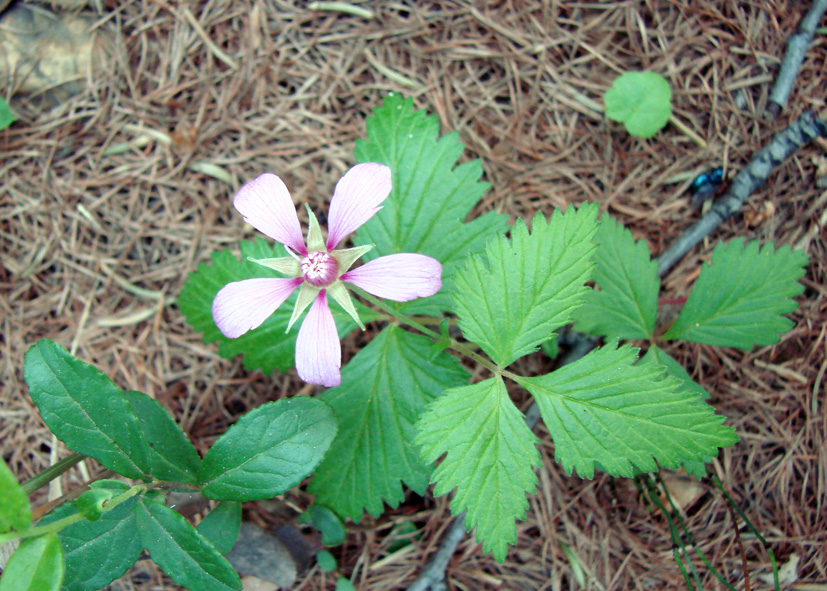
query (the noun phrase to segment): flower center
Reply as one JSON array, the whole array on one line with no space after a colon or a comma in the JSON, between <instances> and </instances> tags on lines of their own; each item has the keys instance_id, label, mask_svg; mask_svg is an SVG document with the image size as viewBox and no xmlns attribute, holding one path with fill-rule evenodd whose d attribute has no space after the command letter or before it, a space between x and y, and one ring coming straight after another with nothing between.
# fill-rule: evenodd
<instances>
[{"instance_id":1,"label":"flower center","mask_svg":"<svg viewBox=\"0 0 827 591\"><path fill-rule=\"evenodd\" d=\"M313 252L301 260L301 269L305 280L317 287L324 287L329 285L337 279L338 269L338 264L335 258L329 254L324 252Z\"/></svg>"}]
</instances>

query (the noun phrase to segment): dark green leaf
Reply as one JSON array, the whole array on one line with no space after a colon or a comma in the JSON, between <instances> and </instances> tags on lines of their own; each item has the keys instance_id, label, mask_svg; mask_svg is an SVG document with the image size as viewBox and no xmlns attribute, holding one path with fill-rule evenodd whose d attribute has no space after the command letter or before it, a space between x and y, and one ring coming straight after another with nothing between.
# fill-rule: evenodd
<instances>
[{"instance_id":1,"label":"dark green leaf","mask_svg":"<svg viewBox=\"0 0 827 591\"><path fill-rule=\"evenodd\" d=\"M393 172L393 189L382 210L358 230L354 240L355 244L375 244L376 248L365 256L365 260L400 252L421 253L435 258L443 264L443 289L436 296L399 305L408 313L438 314L450 308L449 292L458 263L470 254L481 250L488 239L506 229L506 216L490 212L467 223L462 223L490 185L479 181L482 174L482 164L477 160L456 165L465 145L458 142L458 133L452 132L439 139L439 125L436 117L413 109L413 101L391 93L366 121L368 140L357 140L355 155L358 162L377 162L389 166Z\"/></svg>"},{"instance_id":2,"label":"dark green leaf","mask_svg":"<svg viewBox=\"0 0 827 591\"><path fill-rule=\"evenodd\" d=\"M536 350L537 346L551 337L554 330L570 322L574 310L580 306L588 290L585 284L590 278L593 267L592 255L597 248L592 240L597 230L597 204L585 204L577 208L571 207L564 213L556 209L549 224L541 213L534 216L530 233L522 221L518 220L511 232L511 241L499 235L486 245L485 256L472 256L456 275L455 305L459 318L458 323L466 338L480 345L498 365L507 366L520 357Z\"/></svg>"},{"instance_id":3,"label":"dark green leaf","mask_svg":"<svg viewBox=\"0 0 827 591\"><path fill-rule=\"evenodd\" d=\"M539 441L525 424L524 417L509 398L501 376L450 391L431 404L417 424L419 433L416 439L427 461L433 462L445 453L445 457L435 470L432 479L435 484L434 494L438 496L447 494L456 488L456 494L451 503L451 511L455 516L465 511L466 529L476 528L477 539L484 541L483 551L491 552L498 561L504 561L508 545L516 541L515 519L523 519L528 505L527 492L534 493L537 478L533 470L540 465L540 456L535 444Z\"/></svg>"},{"instance_id":4,"label":"dark green leaf","mask_svg":"<svg viewBox=\"0 0 827 591\"><path fill-rule=\"evenodd\" d=\"M329 406L320 400L307 397L295 397L266 404L248 413L219 438L203 459L198 475L203 496L211 499L244 501L271 498L288 490L310 474L324 456L336 434L336 422Z\"/></svg>"},{"instance_id":5,"label":"dark green leaf","mask_svg":"<svg viewBox=\"0 0 827 591\"><path fill-rule=\"evenodd\" d=\"M323 505L314 504L306 511L299 518L300 523L312 525L317 530L322 533L322 543L327 547L337 546L343 543L345 538L346 532L343 523L335 513Z\"/></svg>"},{"instance_id":6,"label":"dark green leaf","mask_svg":"<svg viewBox=\"0 0 827 591\"><path fill-rule=\"evenodd\" d=\"M197 526L197 531L211 542L221 554L225 555L231 551L239 535L242 515L242 503L234 501L222 501Z\"/></svg>"},{"instance_id":7,"label":"dark green leaf","mask_svg":"<svg viewBox=\"0 0 827 591\"><path fill-rule=\"evenodd\" d=\"M624 339L649 339L653 334L657 312L657 300L660 283L657 274L657 263L651 260L648 247L643 240L635 241L630 231L619 224L609 215L603 213L595 241L598 245L594 280L600 289L590 291L587 295L583 306L574 312L577 330L589 334Z\"/></svg>"},{"instance_id":8,"label":"dark green leaf","mask_svg":"<svg viewBox=\"0 0 827 591\"><path fill-rule=\"evenodd\" d=\"M64 574L64 566L60 543L56 534L49 534L24 540L9 560L0 580L0 591L59 591Z\"/></svg>"},{"instance_id":9,"label":"dark green leaf","mask_svg":"<svg viewBox=\"0 0 827 591\"><path fill-rule=\"evenodd\" d=\"M722 424L724 417L719 416L693 392L681 386L680 382L667 374L661 366L651 363L636 363L638 350L627 345L616 348L616 344L609 344L590 353L581 359L544 376L519 378L518 382L531 392L537 402L555 445L555 457L569 474L574 469L581 477L592 478L596 467L614 476L629 476L658 469L655 459L663 467L676 468L684 461L704 459L739 440L733 429Z\"/></svg>"},{"instance_id":10,"label":"dark green leaf","mask_svg":"<svg viewBox=\"0 0 827 591\"><path fill-rule=\"evenodd\" d=\"M32 515L28 498L15 477L2 458L0 456L0 534L6 533L13 530L20 531L27 529L31 525Z\"/></svg>"},{"instance_id":11,"label":"dark green leaf","mask_svg":"<svg viewBox=\"0 0 827 591\"><path fill-rule=\"evenodd\" d=\"M266 375L277 369L283 372L293 367L295 347L299 322L288 334L286 331L298 293L293 294L263 325L235 339L225 338L216 326L212 316L212 303L219 290L229 282L260 277L281 277L278 273L260 265L249 261L247 257L259 259L286 256L283 247L275 242L258 238L253 242L241 242L241 261L229 249L212 253L211 265L199 265L196 272L191 273L177 300L179 307L189 323L195 330L203 332L205 342L218 342L220 355L229 360L242 353L245 370L261 369ZM339 334L343 337L356 328L356 323L332 300L331 307ZM356 302L357 309L363 322L369 322L379 317L374 312Z\"/></svg>"},{"instance_id":12,"label":"dark green leaf","mask_svg":"<svg viewBox=\"0 0 827 591\"><path fill-rule=\"evenodd\" d=\"M745 245L741 237L727 244L719 243L715 248L709 265L704 265L692 293L675 323L663 336L663 340L678 339L713 345L735 347L746 349L778 342L781 335L792 327L794 323L781 315L794 312L798 305L792 298L803 292L803 287L798 281L803 275L808 256L802 251L794 251L785 245L776 251L770 242L760 249L757 241Z\"/></svg>"},{"instance_id":13,"label":"dark green leaf","mask_svg":"<svg viewBox=\"0 0 827 591\"><path fill-rule=\"evenodd\" d=\"M143 498L136 507L136 521L141 542L152 558L174 582L193 591L240 591L242 587L238 574L216 548L179 514L166 506Z\"/></svg>"},{"instance_id":14,"label":"dark green leaf","mask_svg":"<svg viewBox=\"0 0 827 591\"><path fill-rule=\"evenodd\" d=\"M335 558L331 553L325 550L321 550L317 552L316 559L319 566L323 571L329 573L334 571L338 568L338 564Z\"/></svg>"},{"instance_id":15,"label":"dark green leaf","mask_svg":"<svg viewBox=\"0 0 827 591\"><path fill-rule=\"evenodd\" d=\"M30 348L25 357L24 373L32 398L40 410L44 421L51 431L71 449L95 459L114 472L130 478L145 478L149 468L148 450L139 425L122 392L107 376L92 366L77 359L62 347L47 339L42 339Z\"/></svg>"},{"instance_id":16,"label":"dark green leaf","mask_svg":"<svg viewBox=\"0 0 827 591\"><path fill-rule=\"evenodd\" d=\"M63 550L66 567L66 575L61 591L98 591L125 573L139 557L142 549L135 524L134 512L138 498L132 497L106 512L96 522L82 521L64 527L58 534ZM100 480L89 485L92 490L111 492L115 497L129 489L128 485L114 480ZM77 513L76 503L69 503L61 506L40 521L44 525Z\"/></svg>"},{"instance_id":17,"label":"dark green leaf","mask_svg":"<svg viewBox=\"0 0 827 591\"><path fill-rule=\"evenodd\" d=\"M137 417L149 449L150 473L156 479L177 482L195 483L200 458L189 439L162 405L144 393L133 391L126 391L125 396L133 412Z\"/></svg>"},{"instance_id":18,"label":"dark green leaf","mask_svg":"<svg viewBox=\"0 0 827 591\"><path fill-rule=\"evenodd\" d=\"M684 368L675 359L659 348L655 346L651 346L649 350L641 360L641 363L650 362L656 363L664 367L668 374L679 380L687 390L695 393L702 399L708 399L709 395L704 388L699 385L692 379Z\"/></svg>"},{"instance_id":19,"label":"dark green leaf","mask_svg":"<svg viewBox=\"0 0 827 591\"><path fill-rule=\"evenodd\" d=\"M454 357L441 353L432 358L430 339L390 326L382 331L342 369L342 385L322 393L322 399L331 404L339 424L339 433L327 456L315 473L310 485L310 491L317 495L317 502L328 506L341 515L359 522L365 510L377 517L384 510L383 501L394 508L404 499L402 483L421 494L426 490L431 469L413 446L414 424L427 404L446 389L467 382L467 374Z\"/></svg>"}]
</instances>

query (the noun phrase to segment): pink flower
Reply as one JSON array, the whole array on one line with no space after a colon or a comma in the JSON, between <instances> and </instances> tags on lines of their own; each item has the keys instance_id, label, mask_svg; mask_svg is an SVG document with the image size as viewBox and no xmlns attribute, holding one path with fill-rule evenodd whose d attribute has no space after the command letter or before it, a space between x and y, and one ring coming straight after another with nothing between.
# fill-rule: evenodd
<instances>
[{"instance_id":1,"label":"pink flower","mask_svg":"<svg viewBox=\"0 0 827 591\"><path fill-rule=\"evenodd\" d=\"M441 288L441 264L433 258L420 254L402 253L380 257L350 271L351 266L373 246L366 246L335 250L344 238L372 218L392 190L391 170L386 166L374 162L355 165L338 182L330 204L328 238L324 240L317 220L308 207L309 225L306 244L302 237L300 225L290 194L280 178L272 174L265 174L244 185L235 196L233 204L247 222L266 235L284 245L289 257L250 260L288 276L284 278L258 278L229 283L219 291L213 302L212 313L217 326L227 338L236 338L259 326L301 285L300 292L288 326L288 331L306 308L311 307L299 330L296 346L296 367L299 375L305 382L332 387L340 384L341 348L334 320L328 304L328 295L338 302L364 330L345 285L350 283L376 296L402 302L433 295Z\"/></svg>"}]
</instances>

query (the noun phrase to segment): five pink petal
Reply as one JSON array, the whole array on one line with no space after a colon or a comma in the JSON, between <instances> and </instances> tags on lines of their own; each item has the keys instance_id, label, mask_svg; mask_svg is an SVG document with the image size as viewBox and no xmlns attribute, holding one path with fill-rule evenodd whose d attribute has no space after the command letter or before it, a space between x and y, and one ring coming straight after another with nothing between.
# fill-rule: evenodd
<instances>
[{"instance_id":1,"label":"five pink petal","mask_svg":"<svg viewBox=\"0 0 827 591\"><path fill-rule=\"evenodd\" d=\"M442 265L432 257L410 253L402 253L378 258L342 275L339 279L349 282L376 296L397 301L405 301L433 295L441 288ZM235 338L262 325L303 281L303 277L250 279L230 283L220 290L213 301L212 312L217 326L226 337ZM386 166L374 162L354 166L338 181L331 203L328 218L329 231L326 246L330 252L347 236L374 216L392 189L391 170ZM272 174L264 174L240 188L234 199L234 205L247 222L266 235L303 256L307 251L296 211L288 190L279 177ZM327 301L326 291L322 289L313 302L299 330L296 346L296 366L299 376L306 382L331 387L341 383L341 347L335 323Z\"/></svg>"}]
</instances>

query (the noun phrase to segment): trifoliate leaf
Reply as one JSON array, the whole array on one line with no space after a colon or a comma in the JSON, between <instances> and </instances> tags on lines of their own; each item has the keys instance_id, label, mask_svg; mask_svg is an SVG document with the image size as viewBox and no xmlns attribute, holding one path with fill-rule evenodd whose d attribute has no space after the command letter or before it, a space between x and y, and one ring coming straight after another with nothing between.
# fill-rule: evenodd
<instances>
[{"instance_id":1,"label":"trifoliate leaf","mask_svg":"<svg viewBox=\"0 0 827 591\"><path fill-rule=\"evenodd\" d=\"M278 273L246 259L250 257L260 259L286 256L283 247L275 242L259 238L254 241L241 242L241 261L229 250L215 251L211 257L211 265L199 265L197 271L191 273L176 302L189 323L195 330L203 332L205 342L219 342L219 355L229 360L242 353L245 370L261 369L264 374L272 373L276 369L283 372L293 367L296 341L299 323L287 334L286 330L298 295L298 290L261 326L235 339L230 339L223 336L215 324L212 314L212 303L219 290L232 281L263 277L281 277ZM357 327L350 317L332 299L330 303L339 334L342 338ZM370 322L378 317L373 311L356 303L357 310L363 322Z\"/></svg>"},{"instance_id":2,"label":"trifoliate leaf","mask_svg":"<svg viewBox=\"0 0 827 591\"><path fill-rule=\"evenodd\" d=\"M197 474L201 493L209 499L245 501L271 498L298 484L313 471L328 449L336 434L336 422L328 405L318 399L309 397L294 397L264 404L247 413L225 432L213 445L204 457Z\"/></svg>"},{"instance_id":3,"label":"trifoliate leaf","mask_svg":"<svg viewBox=\"0 0 827 591\"><path fill-rule=\"evenodd\" d=\"M142 550L135 521L134 512L138 499L135 495L101 515L97 522L82 521L68 525L58 533L66 565L66 574L61 591L97 591L108 586L112 581L122 576L138 559ZM126 484L114 480L101 480L90 484L91 491L106 491L115 497L129 489ZM60 506L41 520L40 525L46 525L74 514L78 512L77 501Z\"/></svg>"},{"instance_id":4,"label":"trifoliate leaf","mask_svg":"<svg viewBox=\"0 0 827 591\"><path fill-rule=\"evenodd\" d=\"M456 488L457 492L451 503L452 513L456 515L466 510L466 528L476 527L477 539L484 542L484 551L491 552L498 561L504 561L508 545L516 541L515 519L523 519L528 505L526 493L534 493L536 482L534 468L540 465L540 457L535 445L539 441L525 424L523 416L509 398L502 378L498 376L483 382L447 391L444 396L433 402L417 424L418 434L416 440L426 460L432 462L446 454L432 476L435 486L434 495L444 495Z\"/></svg>"},{"instance_id":5,"label":"trifoliate leaf","mask_svg":"<svg viewBox=\"0 0 827 591\"><path fill-rule=\"evenodd\" d=\"M641 363L652 362L656 363L664 367L669 375L677 379L681 382L683 387L696 394L702 399L708 399L709 395L706 390L694 381L680 363L668 354L656 346L651 346L647 352L641 360Z\"/></svg>"},{"instance_id":6,"label":"trifoliate leaf","mask_svg":"<svg viewBox=\"0 0 827 591\"><path fill-rule=\"evenodd\" d=\"M693 392L683 388L678 380L666 374L662 367L652 363L636 363L638 350L628 345L618 347L610 344L592 352L575 362L543 376L519 378L518 382L531 392L538 404L555 446L555 457L570 474L574 469L581 477L593 478L595 467L615 476L629 476L658 469L656 462L665 467L676 468L686 460L702 460L717 453L717 448L727 446L739 440L732 429L722 424L724 417L719 416Z\"/></svg>"},{"instance_id":7,"label":"trifoliate leaf","mask_svg":"<svg viewBox=\"0 0 827 591\"><path fill-rule=\"evenodd\" d=\"M211 542L220 553L226 555L231 551L239 535L242 517L242 503L235 501L223 501L210 511L198 525L196 529L201 535Z\"/></svg>"},{"instance_id":8,"label":"trifoliate leaf","mask_svg":"<svg viewBox=\"0 0 827 591\"><path fill-rule=\"evenodd\" d=\"M466 223L462 223L490 185L479 181L483 168L478 160L455 166L465 146L458 141L458 134L453 132L439 138L439 125L436 117L413 109L413 101L391 93L366 121L368 140L357 140L355 154L358 162L378 162L389 166L393 172L393 189L380 212L357 231L354 241L358 244L375 244L376 248L365 256L365 260L400 252L421 253L435 258L443 264L443 288L439 294L430 298L416 300L400 306L408 313L436 314L450 309L449 293L457 264L469 254L481 250L489 238L506 230L506 216L491 212Z\"/></svg>"},{"instance_id":9,"label":"trifoliate leaf","mask_svg":"<svg viewBox=\"0 0 827 591\"><path fill-rule=\"evenodd\" d=\"M617 223L611 216L603 214L596 238L598 247L595 258L596 266L593 279L600 289L588 292L584 305L575 311L576 330L589 334L624 339L648 339L652 335L656 320L659 285L656 262L651 260L648 247L643 240L636 242L629 230Z\"/></svg>"},{"instance_id":10,"label":"trifoliate leaf","mask_svg":"<svg viewBox=\"0 0 827 591\"><path fill-rule=\"evenodd\" d=\"M242 585L237 573L216 548L178 513L162 504L142 498L136 508L136 522L141 542L152 558L173 581L191 590L206 591L241 591Z\"/></svg>"},{"instance_id":11,"label":"trifoliate leaf","mask_svg":"<svg viewBox=\"0 0 827 591\"><path fill-rule=\"evenodd\" d=\"M339 424L339 432L326 457L316 470L308 490L317 495L316 502L327 506L343 516L360 522L364 510L377 517L384 510L383 501L394 508L403 500L402 482L421 495L427 487L431 468L413 447L414 425L427 404L447 389L467 382L467 373L455 358L444 353L432 355L429 339L389 325L342 368L342 384L323 393L320 397L332 407Z\"/></svg>"},{"instance_id":12,"label":"trifoliate leaf","mask_svg":"<svg viewBox=\"0 0 827 591\"><path fill-rule=\"evenodd\" d=\"M585 204L577 208L571 207L564 213L556 209L549 224L541 213L534 216L530 233L522 221L518 220L511 232L511 241L499 235L486 244L485 254L472 256L456 275L455 305L459 318L458 323L465 337L481 346L498 365L506 366L522 356L535 351L537 346L551 337L554 330L570 322L574 310L580 305L588 290L585 284L590 278L593 267L592 255L597 247L592 240L597 229L597 204Z\"/></svg>"},{"instance_id":13,"label":"trifoliate leaf","mask_svg":"<svg viewBox=\"0 0 827 591\"><path fill-rule=\"evenodd\" d=\"M622 122L631 135L642 138L650 138L666 125L671 115L671 91L668 83L661 75L651 72L627 72L616 78L610 89L604 95L605 110L607 117L615 121Z\"/></svg>"},{"instance_id":14,"label":"trifoliate leaf","mask_svg":"<svg viewBox=\"0 0 827 591\"><path fill-rule=\"evenodd\" d=\"M146 394L135 391L128 391L124 393L131 409L137 418L149 449L150 475L157 479L178 482L195 483L196 475L201 460L191 442L167 410L159 403Z\"/></svg>"},{"instance_id":15,"label":"trifoliate leaf","mask_svg":"<svg viewBox=\"0 0 827 591\"><path fill-rule=\"evenodd\" d=\"M705 344L735 347L744 349L776 343L782 334L792 327L794 323L781 315L793 312L798 306L792 298L803 292L803 287L798 281L803 275L808 259L804 251L792 251L789 246L783 246L776 251L770 242L759 250L758 242L750 242L745 247L742 237L727 244L719 243L713 251L710 264L703 267L696 284L677 320L662 338L686 340Z\"/></svg>"},{"instance_id":16,"label":"trifoliate leaf","mask_svg":"<svg viewBox=\"0 0 827 591\"><path fill-rule=\"evenodd\" d=\"M48 339L41 339L27 351L24 363L24 373L30 395L40 411L44 421L51 431L71 449L93 458L111 470L130 478L146 478L150 464L148 448L138 421L127 403L123 391L98 369L74 357L64 348Z\"/></svg>"}]
</instances>

